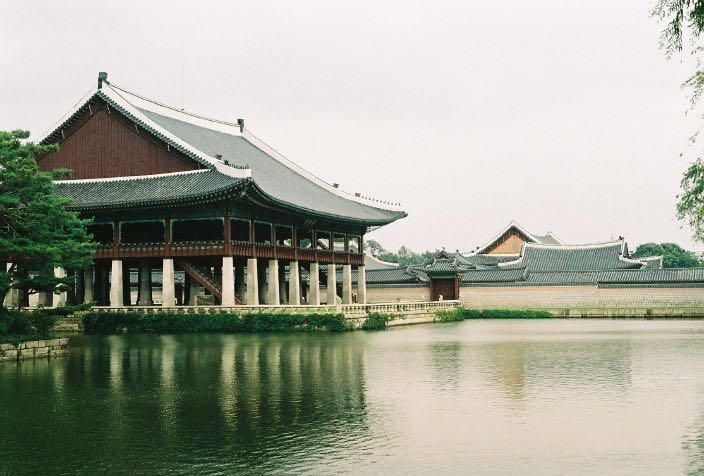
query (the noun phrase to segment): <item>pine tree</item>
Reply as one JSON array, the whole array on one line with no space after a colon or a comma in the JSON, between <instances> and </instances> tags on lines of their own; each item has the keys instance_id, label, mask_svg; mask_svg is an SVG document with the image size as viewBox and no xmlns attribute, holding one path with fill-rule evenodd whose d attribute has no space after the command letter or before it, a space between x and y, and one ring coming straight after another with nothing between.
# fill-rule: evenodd
<instances>
[{"instance_id":1,"label":"pine tree","mask_svg":"<svg viewBox=\"0 0 704 476\"><path fill-rule=\"evenodd\" d=\"M41 145L23 141L30 136L28 131L17 130L10 132L0 131L0 263L5 263L0 269L0 310L4 304L4 298L12 287L28 293L44 291L53 292L65 289L72 277L60 278L54 277L53 268L78 269L90 264L94 251L94 245L86 227L88 221L80 218L77 213L67 209L71 201L54 193L52 179L68 176L69 172L65 170L57 170L51 173L40 171L35 158L58 149L56 145Z\"/></svg>"}]
</instances>

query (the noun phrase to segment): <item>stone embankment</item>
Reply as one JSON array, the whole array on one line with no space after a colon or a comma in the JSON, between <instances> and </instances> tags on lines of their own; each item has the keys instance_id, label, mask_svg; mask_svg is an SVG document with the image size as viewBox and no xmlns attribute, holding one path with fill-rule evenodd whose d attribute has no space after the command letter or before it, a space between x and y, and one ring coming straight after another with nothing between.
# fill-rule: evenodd
<instances>
[{"instance_id":1,"label":"stone embankment","mask_svg":"<svg viewBox=\"0 0 704 476\"><path fill-rule=\"evenodd\" d=\"M59 338L55 339L38 340L23 342L16 345L8 343L0 344L0 361L16 361L24 359L39 358L49 358L67 354L68 345L68 338Z\"/></svg>"}]
</instances>

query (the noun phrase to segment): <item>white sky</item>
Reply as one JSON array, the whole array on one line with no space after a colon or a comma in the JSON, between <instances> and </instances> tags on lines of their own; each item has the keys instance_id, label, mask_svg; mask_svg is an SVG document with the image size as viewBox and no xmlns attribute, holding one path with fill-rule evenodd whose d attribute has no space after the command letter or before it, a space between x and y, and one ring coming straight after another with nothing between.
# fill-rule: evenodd
<instances>
[{"instance_id":1,"label":"white sky","mask_svg":"<svg viewBox=\"0 0 704 476\"><path fill-rule=\"evenodd\" d=\"M431 248L470 250L491 238L513 218L536 235L551 231L568 243L603 241L624 234L632 248L645 241L673 241L700 250L674 217L679 181L687 162L680 157L693 130L694 118L685 118L687 98L679 86L691 69L677 60L667 61L657 46L661 25L649 16L652 0L519 1L502 2L470 1L240 2L45 1L0 2L0 42L3 46L3 70L0 74L0 129L27 128L37 136L61 117L96 81L98 71L108 71L111 82L158 100L219 119L245 118L249 129L303 167L346 190L403 204L410 217L368 235L393 250L403 244L420 251Z\"/></svg>"}]
</instances>

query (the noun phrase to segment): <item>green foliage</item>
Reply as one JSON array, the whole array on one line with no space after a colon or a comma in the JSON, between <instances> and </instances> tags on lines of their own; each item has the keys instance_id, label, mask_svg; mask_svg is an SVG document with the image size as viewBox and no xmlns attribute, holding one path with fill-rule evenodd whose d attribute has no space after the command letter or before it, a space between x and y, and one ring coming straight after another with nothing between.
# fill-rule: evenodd
<instances>
[{"instance_id":1,"label":"green foliage","mask_svg":"<svg viewBox=\"0 0 704 476\"><path fill-rule=\"evenodd\" d=\"M426 251L422 253L418 253L404 246L402 246L396 253L385 250L377 256L380 260L392 263L397 263L403 267L410 265L422 265L432 260L441 250L431 251Z\"/></svg>"},{"instance_id":2,"label":"green foliage","mask_svg":"<svg viewBox=\"0 0 704 476\"><path fill-rule=\"evenodd\" d=\"M321 313L315 314L295 314L268 312L239 314L222 312L208 313L192 313L162 312L151 313L131 312L119 313L98 311L86 313L83 317L85 332L118 332L125 329L129 332L184 333L211 332L283 332L328 330L334 332L350 330L342 314Z\"/></svg>"},{"instance_id":3,"label":"green foliage","mask_svg":"<svg viewBox=\"0 0 704 476\"><path fill-rule=\"evenodd\" d=\"M44 339L48 337L53 326L58 316L44 309L38 309L28 313L34 328L39 336Z\"/></svg>"},{"instance_id":4,"label":"green foliage","mask_svg":"<svg viewBox=\"0 0 704 476\"><path fill-rule=\"evenodd\" d=\"M538 319L553 318L552 314L546 311L528 310L481 310L469 309L462 307L444 311L439 311L437 315L439 322L454 322L471 319Z\"/></svg>"},{"instance_id":5,"label":"green foliage","mask_svg":"<svg viewBox=\"0 0 704 476\"><path fill-rule=\"evenodd\" d=\"M70 201L55 194L52 179L65 176L68 171L42 172L37 165L35 158L58 149L56 145L46 146L22 141L29 136L28 131L0 131L0 263L12 263L9 270L0 269L0 296L6 296L10 286L30 292L62 290L70 283L71 277L55 278L53 272L54 267L75 269L89 264L93 254L94 246L86 229L87 221L79 218L78 214L67 210ZM30 277L29 270L39 272Z\"/></svg>"},{"instance_id":6,"label":"green foliage","mask_svg":"<svg viewBox=\"0 0 704 476\"><path fill-rule=\"evenodd\" d=\"M387 326L387 322L391 319L391 315L380 313L370 313L367 318L363 323L361 328L364 330L384 330Z\"/></svg>"},{"instance_id":7,"label":"green foliage","mask_svg":"<svg viewBox=\"0 0 704 476\"><path fill-rule=\"evenodd\" d=\"M704 92L704 70L701 70L703 49L700 43L700 39L704 26L704 0L659 0L651 13L666 25L661 35L660 45L668 58L682 51L686 43L690 45L690 52L697 60L697 70L683 83L683 87L690 91L692 108L697 105ZM698 241L704 241L704 164L701 157L695 160L687 169L683 175L681 182L681 189L676 209L678 218L688 223ZM696 142L698 133L691 138L692 142ZM683 38L687 38L691 41L683 42Z\"/></svg>"},{"instance_id":8,"label":"green foliage","mask_svg":"<svg viewBox=\"0 0 704 476\"><path fill-rule=\"evenodd\" d=\"M469 310L461 307L448 310L443 310L438 312L437 315L439 322L454 322L461 321L467 319L466 315Z\"/></svg>"},{"instance_id":9,"label":"green foliage","mask_svg":"<svg viewBox=\"0 0 704 476\"><path fill-rule=\"evenodd\" d=\"M651 256L663 256L663 266L666 268L684 268L702 266L702 261L692 252L686 250L674 243L646 243L638 246L632 256L636 258L641 258Z\"/></svg>"},{"instance_id":10,"label":"green foliage","mask_svg":"<svg viewBox=\"0 0 704 476\"><path fill-rule=\"evenodd\" d=\"M364 247L365 251L372 255L376 257L383 253L386 253L386 251L382 245L378 242L374 240L366 240L364 243Z\"/></svg>"},{"instance_id":11,"label":"green foliage","mask_svg":"<svg viewBox=\"0 0 704 476\"><path fill-rule=\"evenodd\" d=\"M16 310L0 310L0 336L5 342L5 336L17 334L26 334L32 332L32 321L28 313L23 312Z\"/></svg>"}]
</instances>

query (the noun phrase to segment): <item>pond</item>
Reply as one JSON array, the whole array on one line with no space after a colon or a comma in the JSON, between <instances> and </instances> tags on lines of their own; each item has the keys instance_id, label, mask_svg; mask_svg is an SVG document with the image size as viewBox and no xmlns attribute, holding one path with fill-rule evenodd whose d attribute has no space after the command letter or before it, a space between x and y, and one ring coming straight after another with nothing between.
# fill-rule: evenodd
<instances>
[{"instance_id":1,"label":"pond","mask_svg":"<svg viewBox=\"0 0 704 476\"><path fill-rule=\"evenodd\" d=\"M0 474L130 473L211 474L240 472L381 473L479 472L484 473L691 473L704 472L704 321L587 320L477 321L450 324L421 325L377 332L240 335L135 335L71 337L71 352L66 358L0 364Z\"/></svg>"}]
</instances>

